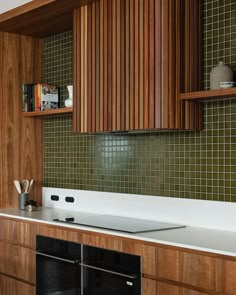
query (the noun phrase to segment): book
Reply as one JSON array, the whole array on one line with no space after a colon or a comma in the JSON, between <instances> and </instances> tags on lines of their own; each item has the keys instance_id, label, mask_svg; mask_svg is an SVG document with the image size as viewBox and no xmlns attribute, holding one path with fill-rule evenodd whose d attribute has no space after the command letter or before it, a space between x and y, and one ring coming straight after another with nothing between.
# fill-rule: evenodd
<instances>
[{"instance_id":1,"label":"book","mask_svg":"<svg viewBox=\"0 0 236 295\"><path fill-rule=\"evenodd\" d=\"M27 87L28 89L27 84L23 84L22 87L22 111L24 112L28 112L27 96L27 92L28 90L27 91Z\"/></svg>"},{"instance_id":2,"label":"book","mask_svg":"<svg viewBox=\"0 0 236 295\"><path fill-rule=\"evenodd\" d=\"M23 84L22 87L22 112L40 111L59 108L59 88L56 86L45 84Z\"/></svg>"},{"instance_id":3,"label":"book","mask_svg":"<svg viewBox=\"0 0 236 295\"><path fill-rule=\"evenodd\" d=\"M35 85L34 86L35 108L35 111L40 111L54 109L58 109L59 107L59 88L56 86L45 84L37 84Z\"/></svg>"}]
</instances>

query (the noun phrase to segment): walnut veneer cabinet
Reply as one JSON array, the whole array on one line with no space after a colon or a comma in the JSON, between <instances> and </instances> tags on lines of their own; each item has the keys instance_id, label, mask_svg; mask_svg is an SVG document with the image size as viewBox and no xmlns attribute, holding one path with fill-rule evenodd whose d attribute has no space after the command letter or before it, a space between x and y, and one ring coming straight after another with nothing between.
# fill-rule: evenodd
<instances>
[{"instance_id":1,"label":"walnut veneer cabinet","mask_svg":"<svg viewBox=\"0 0 236 295\"><path fill-rule=\"evenodd\" d=\"M215 254L164 245L108 235L55 226L0 217L0 294L7 295L17 294L18 295L35 295L35 240L36 234L108 249L138 255L142 257L142 295L236 295L236 258Z\"/></svg>"},{"instance_id":2,"label":"walnut veneer cabinet","mask_svg":"<svg viewBox=\"0 0 236 295\"><path fill-rule=\"evenodd\" d=\"M75 10L74 15L74 83L75 93L74 128L76 132L130 131L160 129L199 129L201 125L201 109L198 103L180 102L180 92L200 90L201 71L201 1L177 0L97 0Z\"/></svg>"}]
</instances>

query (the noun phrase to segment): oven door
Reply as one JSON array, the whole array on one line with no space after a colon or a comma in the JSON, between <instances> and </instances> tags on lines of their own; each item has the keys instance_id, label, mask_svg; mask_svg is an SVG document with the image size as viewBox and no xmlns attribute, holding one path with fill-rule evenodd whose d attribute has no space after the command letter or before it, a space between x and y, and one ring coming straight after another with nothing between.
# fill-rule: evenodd
<instances>
[{"instance_id":1,"label":"oven door","mask_svg":"<svg viewBox=\"0 0 236 295\"><path fill-rule=\"evenodd\" d=\"M81 268L79 264L81 260L81 245L74 243L69 242L45 237L41 236L37 236L36 247L36 295L81 295Z\"/></svg>"},{"instance_id":2,"label":"oven door","mask_svg":"<svg viewBox=\"0 0 236 295\"><path fill-rule=\"evenodd\" d=\"M47 254L37 252L36 255L37 266L36 277L36 295L81 295L81 286L80 282L81 280L81 276L80 267L77 261L71 260L66 260L59 257L52 256Z\"/></svg>"},{"instance_id":3,"label":"oven door","mask_svg":"<svg viewBox=\"0 0 236 295\"><path fill-rule=\"evenodd\" d=\"M140 256L131 255L99 248L88 246L83 246L83 259L81 264L80 262L82 278L82 289L83 295L141 295L141 284L140 261Z\"/></svg>"}]
</instances>

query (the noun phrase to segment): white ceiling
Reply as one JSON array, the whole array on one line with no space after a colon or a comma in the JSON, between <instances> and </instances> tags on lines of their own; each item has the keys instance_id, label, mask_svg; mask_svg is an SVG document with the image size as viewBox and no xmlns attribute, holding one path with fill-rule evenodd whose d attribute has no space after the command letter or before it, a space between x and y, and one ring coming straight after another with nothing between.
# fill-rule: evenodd
<instances>
[{"instance_id":1,"label":"white ceiling","mask_svg":"<svg viewBox=\"0 0 236 295\"><path fill-rule=\"evenodd\" d=\"M0 13L2 13L6 11L14 8L23 4L28 3L26 2L30 2L33 0L10 0L6 1L4 0L0 0Z\"/></svg>"}]
</instances>

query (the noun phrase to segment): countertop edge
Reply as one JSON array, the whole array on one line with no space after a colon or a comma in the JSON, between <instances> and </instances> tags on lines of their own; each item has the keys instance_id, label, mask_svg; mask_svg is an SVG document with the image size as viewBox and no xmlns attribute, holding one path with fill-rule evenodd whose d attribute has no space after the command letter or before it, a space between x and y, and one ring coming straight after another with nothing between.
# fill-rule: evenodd
<instances>
[{"instance_id":1,"label":"countertop edge","mask_svg":"<svg viewBox=\"0 0 236 295\"><path fill-rule=\"evenodd\" d=\"M92 227L88 226L73 225L62 223L33 218L13 215L13 214L4 213L0 213L0 217L5 217L17 220L21 220L50 225L79 230L96 233L105 234L107 235L120 237L127 238L140 241L148 242L156 244L160 244L170 246L188 249L189 250L193 250L215 254L226 256L236 257L236 253L227 251L213 249L205 247L200 247L186 244L182 243L178 243L167 241L151 238L142 237L137 234L133 234L123 233L118 231L106 230ZM177 230L179 229L175 229L173 230Z\"/></svg>"}]
</instances>

